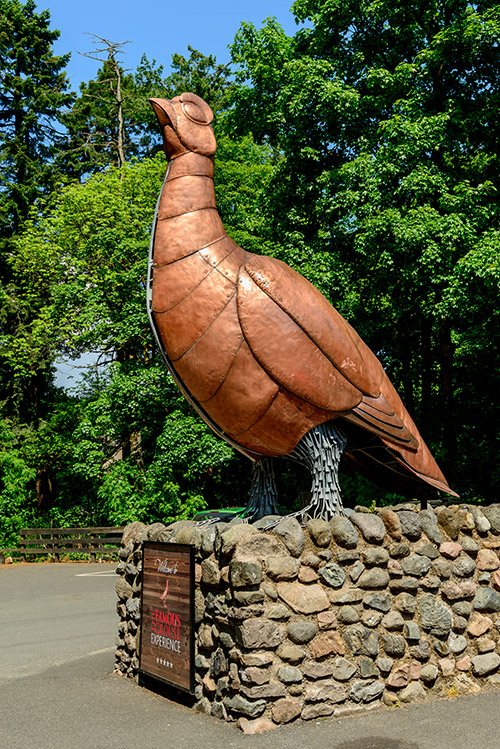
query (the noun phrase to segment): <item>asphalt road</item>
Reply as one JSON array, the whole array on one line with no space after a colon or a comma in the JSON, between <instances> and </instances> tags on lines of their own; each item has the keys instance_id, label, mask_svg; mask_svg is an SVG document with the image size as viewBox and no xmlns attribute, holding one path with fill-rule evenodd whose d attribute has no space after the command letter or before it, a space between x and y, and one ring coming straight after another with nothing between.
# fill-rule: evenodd
<instances>
[{"instance_id":1,"label":"asphalt road","mask_svg":"<svg viewBox=\"0 0 500 749\"><path fill-rule=\"evenodd\" d=\"M101 564L31 565L0 566L0 747L11 749L98 749L140 747L144 749L210 749L250 747L256 749L394 749L500 749L500 691L389 710L377 710L368 714L285 726L257 736L245 736L233 725L226 725L212 718L195 714L189 709L112 674L116 625L113 565Z\"/></svg>"}]
</instances>

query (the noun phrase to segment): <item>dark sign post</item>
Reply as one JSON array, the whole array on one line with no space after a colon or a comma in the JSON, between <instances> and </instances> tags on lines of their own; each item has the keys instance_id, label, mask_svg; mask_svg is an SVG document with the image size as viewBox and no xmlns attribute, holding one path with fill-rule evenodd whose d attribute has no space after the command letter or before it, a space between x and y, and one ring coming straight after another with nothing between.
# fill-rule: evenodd
<instances>
[{"instance_id":1,"label":"dark sign post","mask_svg":"<svg viewBox=\"0 0 500 749\"><path fill-rule=\"evenodd\" d=\"M194 548L183 544L152 542L143 542L142 598L141 607L142 611L139 665L139 671L148 676L152 676L180 689L192 693L194 689L194 632L193 628L194 594Z\"/></svg>"}]
</instances>

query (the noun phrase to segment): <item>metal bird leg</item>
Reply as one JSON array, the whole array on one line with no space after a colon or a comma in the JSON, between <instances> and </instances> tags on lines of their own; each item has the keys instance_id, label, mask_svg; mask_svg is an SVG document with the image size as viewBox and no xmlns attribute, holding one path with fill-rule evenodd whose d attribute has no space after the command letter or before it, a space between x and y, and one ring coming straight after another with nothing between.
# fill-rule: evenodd
<instances>
[{"instance_id":1,"label":"metal bird leg","mask_svg":"<svg viewBox=\"0 0 500 749\"><path fill-rule=\"evenodd\" d=\"M277 505L277 497L278 495L275 480L273 465L273 459L265 457L260 460L253 463L251 485L246 515L247 519L251 522L266 516L280 514Z\"/></svg>"},{"instance_id":2,"label":"metal bird leg","mask_svg":"<svg viewBox=\"0 0 500 749\"><path fill-rule=\"evenodd\" d=\"M339 462L347 441L346 437L334 426L333 422L327 422L316 426L301 439L296 447L287 457L306 466L312 475L311 500L306 506L292 515L303 521L307 517L329 519L335 515L343 514L343 509L338 478Z\"/></svg>"}]
</instances>

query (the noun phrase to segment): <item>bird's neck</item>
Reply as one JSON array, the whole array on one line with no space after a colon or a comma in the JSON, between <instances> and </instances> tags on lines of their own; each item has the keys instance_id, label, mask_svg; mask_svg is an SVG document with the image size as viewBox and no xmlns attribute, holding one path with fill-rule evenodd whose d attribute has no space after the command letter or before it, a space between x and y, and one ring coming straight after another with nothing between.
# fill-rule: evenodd
<instances>
[{"instance_id":1,"label":"bird's neck","mask_svg":"<svg viewBox=\"0 0 500 749\"><path fill-rule=\"evenodd\" d=\"M155 260L168 263L201 249L225 236L224 228L216 210L215 193L213 179L214 167L213 158L189 152L171 159L159 204L155 244Z\"/></svg>"}]
</instances>

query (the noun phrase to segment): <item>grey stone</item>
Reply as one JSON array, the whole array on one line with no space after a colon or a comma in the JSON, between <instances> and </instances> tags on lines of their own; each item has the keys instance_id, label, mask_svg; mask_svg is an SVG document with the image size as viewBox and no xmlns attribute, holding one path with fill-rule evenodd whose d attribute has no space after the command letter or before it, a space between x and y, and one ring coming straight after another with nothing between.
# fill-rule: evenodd
<instances>
[{"instance_id":1,"label":"grey stone","mask_svg":"<svg viewBox=\"0 0 500 749\"><path fill-rule=\"evenodd\" d=\"M475 554L479 551L479 546L473 538L469 536L463 536L460 538L460 542L464 551L470 554Z\"/></svg>"},{"instance_id":2,"label":"grey stone","mask_svg":"<svg viewBox=\"0 0 500 749\"><path fill-rule=\"evenodd\" d=\"M389 559L389 555L388 551L384 548L367 548L362 551L361 557L364 564L370 567L377 566L386 566Z\"/></svg>"},{"instance_id":3,"label":"grey stone","mask_svg":"<svg viewBox=\"0 0 500 749\"><path fill-rule=\"evenodd\" d=\"M419 513L407 510L402 510L397 512L400 521L402 534L413 541L419 540L421 536L422 528Z\"/></svg>"},{"instance_id":4,"label":"grey stone","mask_svg":"<svg viewBox=\"0 0 500 749\"><path fill-rule=\"evenodd\" d=\"M417 702L426 699L426 692L422 685L418 681L413 681L406 687L401 690L398 695L401 702L406 703Z\"/></svg>"},{"instance_id":5,"label":"grey stone","mask_svg":"<svg viewBox=\"0 0 500 749\"><path fill-rule=\"evenodd\" d=\"M263 648L272 649L276 647L282 642L283 634L280 628L276 623L262 620L258 618L250 618L238 625L236 629L237 640L244 648L253 649Z\"/></svg>"},{"instance_id":6,"label":"grey stone","mask_svg":"<svg viewBox=\"0 0 500 749\"><path fill-rule=\"evenodd\" d=\"M473 608L478 611L495 612L500 611L500 598L499 594L490 588L479 588L475 596L473 602Z\"/></svg>"},{"instance_id":7,"label":"grey stone","mask_svg":"<svg viewBox=\"0 0 500 749\"><path fill-rule=\"evenodd\" d=\"M420 585L423 590L432 591L436 591L441 585L440 579L432 575L428 575L428 576L424 578L420 581Z\"/></svg>"},{"instance_id":8,"label":"grey stone","mask_svg":"<svg viewBox=\"0 0 500 749\"><path fill-rule=\"evenodd\" d=\"M492 504L481 509L484 515L490 523L491 527L491 532L496 535L500 534L500 505L496 504Z\"/></svg>"},{"instance_id":9,"label":"grey stone","mask_svg":"<svg viewBox=\"0 0 500 749\"><path fill-rule=\"evenodd\" d=\"M245 696L251 699L262 699L266 700L271 699L278 699L286 696L286 692L283 684L276 682L250 687L242 687L241 690Z\"/></svg>"},{"instance_id":10,"label":"grey stone","mask_svg":"<svg viewBox=\"0 0 500 749\"><path fill-rule=\"evenodd\" d=\"M359 603L362 599L363 593L360 589L356 588L350 588L346 590L334 591L329 592L329 597L331 602L335 604L346 604Z\"/></svg>"},{"instance_id":11,"label":"grey stone","mask_svg":"<svg viewBox=\"0 0 500 749\"><path fill-rule=\"evenodd\" d=\"M372 631L360 624L356 624L347 628L344 633L344 638L348 647L353 654L366 655L372 657L378 656L379 638L379 634Z\"/></svg>"},{"instance_id":12,"label":"grey stone","mask_svg":"<svg viewBox=\"0 0 500 749\"><path fill-rule=\"evenodd\" d=\"M201 545L201 549L206 556L208 556L213 553L214 549L214 545L216 534L216 530L215 526L209 526L206 530L202 531L201 535L202 539Z\"/></svg>"},{"instance_id":13,"label":"grey stone","mask_svg":"<svg viewBox=\"0 0 500 749\"><path fill-rule=\"evenodd\" d=\"M462 517L466 513L462 513L457 510L450 507L441 509L438 516L438 524L441 528L453 541L457 540L460 530L462 522Z\"/></svg>"},{"instance_id":14,"label":"grey stone","mask_svg":"<svg viewBox=\"0 0 500 749\"><path fill-rule=\"evenodd\" d=\"M268 612L267 616L269 619L276 620L286 620L290 618L291 613L289 609L285 605L281 604L277 604Z\"/></svg>"},{"instance_id":15,"label":"grey stone","mask_svg":"<svg viewBox=\"0 0 500 749\"><path fill-rule=\"evenodd\" d=\"M253 526L247 523L239 525L232 525L228 527L228 529L221 533L221 553L226 556L231 554L234 548L238 542L243 536L251 534L257 534L258 530Z\"/></svg>"},{"instance_id":16,"label":"grey stone","mask_svg":"<svg viewBox=\"0 0 500 749\"><path fill-rule=\"evenodd\" d=\"M436 640L433 644L433 648L440 658L443 658L449 655L449 649L448 645L438 640Z\"/></svg>"},{"instance_id":17,"label":"grey stone","mask_svg":"<svg viewBox=\"0 0 500 749\"><path fill-rule=\"evenodd\" d=\"M318 555L322 560L327 561L327 562L331 560L333 556L332 551L329 549L320 549L322 550L318 550Z\"/></svg>"},{"instance_id":18,"label":"grey stone","mask_svg":"<svg viewBox=\"0 0 500 749\"><path fill-rule=\"evenodd\" d=\"M456 655L462 653L466 649L467 645L467 639L462 635L451 634L448 643L449 648L452 653Z\"/></svg>"},{"instance_id":19,"label":"grey stone","mask_svg":"<svg viewBox=\"0 0 500 749\"><path fill-rule=\"evenodd\" d=\"M330 522L330 525L335 542L339 545L348 548L355 548L357 545L359 540L359 536L352 522L347 517L341 516L334 516Z\"/></svg>"},{"instance_id":20,"label":"grey stone","mask_svg":"<svg viewBox=\"0 0 500 749\"><path fill-rule=\"evenodd\" d=\"M300 524L294 517L285 517L273 529L273 533L281 538L292 555L298 558L304 549L305 539L304 533Z\"/></svg>"},{"instance_id":21,"label":"grey stone","mask_svg":"<svg viewBox=\"0 0 500 749\"><path fill-rule=\"evenodd\" d=\"M252 523L253 527L259 530L266 530L272 525L277 522L279 522L282 516L280 515L267 515Z\"/></svg>"},{"instance_id":22,"label":"grey stone","mask_svg":"<svg viewBox=\"0 0 500 749\"><path fill-rule=\"evenodd\" d=\"M387 629L391 631L394 630L399 630L403 629L404 623L404 619L398 611L392 611L389 612L383 617L382 621L382 625Z\"/></svg>"},{"instance_id":23,"label":"grey stone","mask_svg":"<svg viewBox=\"0 0 500 749\"><path fill-rule=\"evenodd\" d=\"M278 669L278 677L280 681L286 684L297 683L302 682L302 673L300 669L296 667L290 666L286 666Z\"/></svg>"},{"instance_id":24,"label":"grey stone","mask_svg":"<svg viewBox=\"0 0 500 749\"><path fill-rule=\"evenodd\" d=\"M466 629L468 621L463 617L455 615L454 618L452 627L454 632L462 632Z\"/></svg>"},{"instance_id":25,"label":"grey stone","mask_svg":"<svg viewBox=\"0 0 500 749\"><path fill-rule=\"evenodd\" d=\"M335 684L332 684L330 680L318 681L312 684L308 685L304 693L304 700L307 702L314 702L312 703L322 702L337 703L345 701L347 697L346 691L341 687Z\"/></svg>"},{"instance_id":26,"label":"grey stone","mask_svg":"<svg viewBox=\"0 0 500 749\"><path fill-rule=\"evenodd\" d=\"M235 588L257 585L260 583L262 575L261 565L255 562L241 561L237 561L233 559L229 566L231 583ZM236 529L241 526L235 526Z\"/></svg>"},{"instance_id":27,"label":"grey stone","mask_svg":"<svg viewBox=\"0 0 500 749\"><path fill-rule=\"evenodd\" d=\"M334 661L333 666L333 670L332 675L335 680L342 681L347 681L356 673L357 669L356 665L352 663L346 659L342 657L337 657Z\"/></svg>"},{"instance_id":28,"label":"grey stone","mask_svg":"<svg viewBox=\"0 0 500 749\"><path fill-rule=\"evenodd\" d=\"M356 513L356 512L351 515L350 519L360 531L363 537L368 543L379 544L383 542L385 535L385 526L383 521L378 515L363 513Z\"/></svg>"},{"instance_id":29,"label":"grey stone","mask_svg":"<svg viewBox=\"0 0 500 749\"><path fill-rule=\"evenodd\" d=\"M349 571L349 575L351 579L354 583L358 580L360 576L365 569L364 565L360 561L356 561L353 565Z\"/></svg>"},{"instance_id":30,"label":"grey stone","mask_svg":"<svg viewBox=\"0 0 500 749\"><path fill-rule=\"evenodd\" d=\"M416 577L421 577L427 574L430 568L431 562L430 558L416 554L415 554L405 558L400 562L404 573Z\"/></svg>"},{"instance_id":31,"label":"grey stone","mask_svg":"<svg viewBox=\"0 0 500 749\"><path fill-rule=\"evenodd\" d=\"M349 695L354 701L366 703L378 698L382 693L384 689L383 683L379 681L368 682L358 681L353 684L351 689Z\"/></svg>"},{"instance_id":32,"label":"grey stone","mask_svg":"<svg viewBox=\"0 0 500 749\"><path fill-rule=\"evenodd\" d=\"M326 663L322 663L308 662L303 668L303 674L308 678L313 680L330 678L332 677L333 669L332 665Z\"/></svg>"},{"instance_id":33,"label":"grey stone","mask_svg":"<svg viewBox=\"0 0 500 749\"><path fill-rule=\"evenodd\" d=\"M288 556L280 556L278 557L272 556L267 558L266 563L266 568L268 576L275 580L289 580L297 577L300 566L299 560Z\"/></svg>"},{"instance_id":34,"label":"grey stone","mask_svg":"<svg viewBox=\"0 0 500 749\"><path fill-rule=\"evenodd\" d=\"M395 559L400 559L408 556L411 552L409 545L405 541L397 544L391 545L388 550L391 557Z\"/></svg>"},{"instance_id":35,"label":"grey stone","mask_svg":"<svg viewBox=\"0 0 500 749\"><path fill-rule=\"evenodd\" d=\"M442 541L442 537L438 527L437 518L433 510L427 509L419 512L421 526L423 531L429 539L429 540L435 544L440 545Z\"/></svg>"},{"instance_id":36,"label":"grey stone","mask_svg":"<svg viewBox=\"0 0 500 749\"><path fill-rule=\"evenodd\" d=\"M251 702L247 700L240 695L237 694L232 697L226 697L223 699L223 703L226 708L232 712L245 715L251 717L257 717L264 712L267 703L263 700L259 700L255 702Z\"/></svg>"},{"instance_id":37,"label":"grey stone","mask_svg":"<svg viewBox=\"0 0 500 749\"><path fill-rule=\"evenodd\" d=\"M260 590L247 591L239 590L235 590L234 593L234 599L239 603L245 605L249 605L258 604L263 602L265 597L264 592Z\"/></svg>"},{"instance_id":38,"label":"grey stone","mask_svg":"<svg viewBox=\"0 0 500 749\"><path fill-rule=\"evenodd\" d=\"M360 677L363 679L372 678L377 678L380 674L379 670L374 663L373 660L365 657L360 659L359 664Z\"/></svg>"},{"instance_id":39,"label":"grey stone","mask_svg":"<svg viewBox=\"0 0 500 749\"><path fill-rule=\"evenodd\" d=\"M336 553L336 560L339 564L344 565L350 564L355 562L360 559L360 553L354 549L339 549Z\"/></svg>"},{"instance_id":40,"label":"grey stone","mask_svg":"<svg viewBox=\"0 0 500 749\"><path fill-rule=\"evenodd\" d=\"M375 611L368 610L364 612L361 620L364 625L371 628L378 626L382 618L382 613Z\"/></svg>"},{"instance_id":41,"label":"grey stone","mask_svg":"<svg viewBox=\"0 0 500 749\"><path fill-rule=\"evenodd\" d=\"M451 575L451 563L441 558L440 558L433 561L431 565L432 569L437 575L443 579L448 579Z\"/></svg>"},{"instance_id":42,"label":"grey stone","mask_svg":"<svg viewBox=\"0 0 500 749\"><path fill-rule=\"evenodd\" d=\"M118 597L121 601L129 599L133 595L133 591L132 587L123 577L119 577L116 582L115 588Z\"/></svg>"},{"instance_id":43,"label":"grey stone","mask_svg":"<svg viewBox=\"0 0 500 749\"><path fill-rule=\"evenodd\" d=\"M432 543L428 543L416 549L416 553L422 556L427 557L432 560L438 558L439 554L438 548Z\"/></svg>"},{"instance_id":44,"label":"grey stone","mask_svg":"<svg viewBox=\"0 0 500 749\"><path fill-rule=\"evenodd\" d=\"M338 613L338 618L341 623L346 624L353 624L359 621L360 619L359 613L357 611L352 605L346 605L341 607Z\"/></svg>"},{"instance_id":45,"label":"grey stone","mask_svg":"<svg viewBox=\"0 0 500 749\"><path fill-rule=\"evenodd\" d=\"M471 510L475 523L476 527L479 533L484 534L488 532L491 528L491 524L489 520L485 516L478 507L471 507L470 512Z\"/></svg>"},{"instance_id":46,"label":"grey stone","mask_svg":"<svg viewBox=\"0 0 500 749\"><path fill-rule=\"evenodd\" d=\"M378 567L374 567L364 571L360 577L357 584L363 589L379 589L387 587L390 579L386 570Z\"/></svg>"},{"instance_id":47,"label":"grey stone","mask_svg":"<svg viewBox=\"0 0 500 749\"><path fill-rule=\"evenodd\" d=\"M270 585L262 586L262 590L265 595L271 599L271 600L276 601L278 597L277 591L275 590L274 586Z\"/></svg>"},{"instance_id":48,"label":"grey stone","mask_svg":"<svg viewBox=\"0 0 500 749\"><path fill-rule=\"evenodd\" d=\"M334 712L335 708L333 704L322 702L324 703L318 703L306 704L303 708L301 714L302 720L309 720L314 719L320 717L325 717L330 715Z\"/></svg>"},{"instance_id":49,"label":"grey stone","mask_svg":"<svg viewBox=\"0 0 500 749\"><path fill-rule=\"evenodd\" d=\"M125 605L127 616L137 621L140 619L140 602L138 598L130 598L126 600Z\"/></svg>"},{"instance_id":50,"label":"grey stone","mask_svg":"<svg viewBox=\"0 0 500 749\"><path fill-rule=\"evenodd\" d=\"M458 559L452 566L452 573L460 577L466 577L471 575L475 572L476 566L474 561L469 557L463 556Z\"/></svg>"},{"instance_id":51,"label":"grey stone","mask_svg":"<svg viewBox=\"0 0 500 749\"><path fill-rule=\"evenodd\" d=\"M434 683L437 678L439 674L439 671L437 666L433 664L427 664L422 667L420 677L423 682L427 684Z\"/></svg>"},{"instance_id":52,"label":"grey stone","mask_svg":"<svg viewBox=\"0 0 500 749\"><path fill-rule=\"evenodd\" d=\"M403 632L404 636L408 642L419 642L421 637L420 629L417 623L413 621L407 621L404 626Z\"/></svg>"},{"instance_id":53,"label":"grey stone","mask_svg":"<svg viewBox=\"0 0 500 749\"><path fill-rule=\"evenodd\" d=\"M274 535L262 533L246 534L240 538L237 542L233 552L233 560L255 562L264 562L269 556L289 556L285 545L281 539Z\"/></svg>"},{"instance_id":54,"label":"grey stone","mask_svg":"<svg viewBox=\"0 0 500 749\"><path fill-rule=\"evenodd\" d=\"M332 534L331 528L328 522L319 518L311 519L306 523L306 526L312 539L317 546L324 547L328 546L331 540Z\"/></svg>"},{"instance_id":55,"label":"grey stone","mask_svg":"<svg viewBox=\"0 0 500 749\"><path fill-rule=\"evenodd\" d=\"M390 581L389 586L390 590L394 593L405 592L416 592L418 588L418 580L413 577L403 577L399 579L394 579Z\"/></svg>"},{"instance_id":56,"label":"grey stone","mask_svg":"<svg viewBox=\"0 0 500 749\"><path fill-rule=\"evenodd\" d=\"M467 601L460 601L452 604L452 610L459 616L463 617L468 618L472 612L472 603Z\"/></svg>"},{"instance_id":57,"label":"grey stone","mask_svg":"<svg viewBox=\"0 0 500 749\"><path fill-rule=\"evenodd\" d=\"M287 625L287 636L296 644L304 644L310 641L315 635L317 631L317 625L313 622L302 620L291 622Z\"/></svg>"},{"instance_id":58,"label":"grey stone","mask_svg":"<svg viewBox=\"0 0 500 749\"><path fill-rule=\"evenodd\" d=\"M386 657L380 657L376 659L376 664L380 671L384 675L389 674L394 664L394 660L390 658Z\"/></svg>"},{"instance_id":59,"label":"grey stone","mask_svg":"<svg viewBox=\"0 0 500 749\"><path fill-rule=\"evenodd\" d=\"M319 577L328 585L335 588L338 588L342 586L346 578L346 574L341 567L333 562L329 562L319 570Z\"/></svg>"},{"instance_id":60,"label":"grey stone","mask_svg":"<svg viewBox=\"0 0 500 749\"><path fill-rule=\"evenodd\" d=\"M282 660L289 662L293 664L297 664L301 662L304 658L306 654L303 649L295 645L288 645L286 644L279 647L277 653Z\"/></svg>"},{"instance_id":61,"label":"grey stone","mask_svg":"<svg viewBox=\"0 0 500 749\"><path fill-rule=\"evenodd\" d=\"M399 635L391 634L386 634L382 636L385 653L389 656L397 658L403 657L406 649L406 643L403 637Z\"/></svg>"},{"instance_id":62,"label":"grey stone","mask_svg":"<svg viewBox=\"0 0 500 749\"><path fill-rule=\"evenodd\" d=\"M208 698L204 697L197 701L193 706L193 711L201 713L210 714L211 708L211 704Z\"/></svg>"},{"instance_id":63,"label":"grey stone","mask_svg":"<svg viewBox=\"0 0 500 749\"><path fill-rule=\"evenodd\" d=\"M448 635L451 629L452 623L452 615L449 609L437 602L435 597L431 594L426 593L421 596L417 603L417 607L421 618L421 624L423 629L438 637L443 637Z\"/></svg>"},{"instance_id":64,"label":"grey stone","mask_svg":"<svg viewBox=\"0 0 500 749\"><path fill-rule=\"evenodd\" d=\"M213 586L217 586L220 581L220 572L219 567L215 561L210 559L204 559L201 564L202 580L206 585Z\"/></svg>"},{"instance_id":65,"label":"grey stone","mask_svg":"<svg viewBox=\"0 0 500 749\"><path fill-rule=\"evenodd\" d=\"M491 578L491 574L488 572L482 572L478 577L478 583L481 585L489 585Z\"/></svg>"},{"instance_id":66,"label":"grey stone","mask_svg":"<svg viewBox=\"0 0 500 749\"><path fill-rule=\"evenodd\" d=\"M500 655L491 652L475 656L472 659L472 667L474 675L479 676L484 676L492 673L496 671L500 665Z\"/></svg>"},{"instance_id":67,"label":"grey stone","mask_svg":"<svg viewBox=\"0 0 500 749\"><path fill-rule=\"evenodd\" d=\"M427 660L429 659L431 653L429 643L425 640L421 640L417 645L410 648L410 655L420 661Z\"/></svg>"},{"instance_id":68,"label":"grey stone","mask_svg":"<svg viewBox=\"0 0 500 749\"><path fill-rule=\"evenodd\" d=\"M372 608L385 613L390 610L391 606L392 599L388 594L382 593L368 594L363 600L363 605L368 608Z\"/></svg>"}]
</instances>

